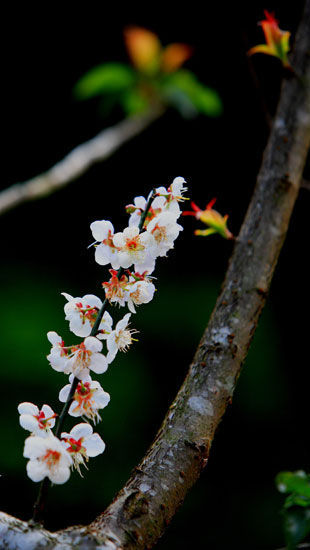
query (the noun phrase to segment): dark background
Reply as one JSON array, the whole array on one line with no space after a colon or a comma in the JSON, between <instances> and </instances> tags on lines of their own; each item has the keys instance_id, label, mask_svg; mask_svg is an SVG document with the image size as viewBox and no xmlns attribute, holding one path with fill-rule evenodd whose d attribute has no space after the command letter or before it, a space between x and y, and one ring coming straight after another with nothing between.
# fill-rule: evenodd
<instances>
[{"instance_id":1,"label":"dark background","mask_svg":"<svg viewBox=\"0 0 310 550\"><path fill-rule=\"evenodd\" d=\"M123 207L137 195L146 195L153 186L168 185L177 174L187 178L190 197L202 207L214 196L218 197L217 209L230 215L230 229L237 234L253 189L268 132L245 52L250 46L262 42L262 30L256 25L263 15L263 9L275 10L282 28L294 32L304 3L297 1L287 9L280 2L267 5L258 1L226 8L220 3L205 4L206 12L201 13L202 4L150 4L142 10L137 4L127 8L90 3L79 9L74 3L70 12L56 4L22 8L14 6L3 14L3 37L2 133L4 137L1 188L22 181L48 168L73 148L123 117L116 109L106 120L99 117L97 100L79 103L72 98L73 85L89 68L104 61L128 61L121 35L126 24L142 25L158 33L163 43L184 42L193 45L196 52L186 65L202 82L217 89L224 103L223 116L214 120L202 116L185 121L173 110L103 164L96 166L76 182L48 198L21 206L0 218L2 267L0 291L1 317L1 430L0 481L1 509L27 520L39 486L27 479L22 451L26 434L18 425L17 405L20 401L47 402L59 412L58 391L66 382L66 377L51 370L44 356L50 351L45 332L55 330L69 339L68 327L64 320L62 290L78 297L90 292L101 295L100 282L107 279L107 270L94 263L89 224L96 219L111 219L118 231L128 223ZM280 510L283 497L275 490L274 477L282 469L309 469L308 404L309 372L308 349L308 274L305 263L308 240L309 191L301 191L268 300L236 391L234 401L218 431L207 467L157 548L192 548L273 550L283 545ZM158 292L150 305L141 306L131 324L140 331L139 342L125 355L119 356L100 381L112 399L98 428L107 446L105 453L92 461L82 480L75 472L66 485L51 489L47 525L51 529L92 520L110 501L149 446L185 374L215 302L233 245L215 236L205 239L193 238L195 223L190 217L183 220L184 230L167 259L160 260L156 271ZM258 55L251 59L271 113L275 111L282 73L278 60Z\"/></svg>"}]
</instances>

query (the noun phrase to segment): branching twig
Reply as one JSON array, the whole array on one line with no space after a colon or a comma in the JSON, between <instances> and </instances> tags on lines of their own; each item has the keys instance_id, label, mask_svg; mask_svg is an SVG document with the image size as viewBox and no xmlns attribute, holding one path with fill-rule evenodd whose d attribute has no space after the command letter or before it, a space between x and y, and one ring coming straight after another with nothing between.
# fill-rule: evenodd
<instances>
[{"instance_id":1,"label":"branching twig","mask_svg":"<svg viewBox=\"0 0 310 550\"><path fill-rule=\"evenodd\" d=\"M306 86L297 77L284 82L277 112L264 156L255 191L234 249L222 291L201 341L186 379L169 411L153 444L127 483L106 511L87 527L73 527L53 535L41 529L35 530L29 528L28 524L0 513L0 526L3 530L7 548L19 549L18 540L25 542L32 536L49 543L49 548L54 548L57 543L68 549L83 542L83 549L97 548L115 550L152 547L160 537L190 488L198 478L208 459L210 447L217 427L230 401L267 295L275 266L286 234L290 218L297 195L310 140L310 0L307 0L305 13L299 28L292 62L298 73L305 75ZM39 547L35 540L34 549Z\"/></svg>"},{"instance_id":2,"label":"branching twig","mask_svg":"<svg viewBox=\"0 0 310 550\"><path fill-rule=\"evenodd\" d=\"M76 179L86 172L92 165L108 158L125 143L140 133L145 129L164 112L159 108L154 108L145 114L128 118L112 127L106 129L99 133L97 136L73 149L66 157L46 172L31 179L23 183L17 183L0 192L0 215L24 202L41 198L54 192Z\"/></svg>"}]
</instances>

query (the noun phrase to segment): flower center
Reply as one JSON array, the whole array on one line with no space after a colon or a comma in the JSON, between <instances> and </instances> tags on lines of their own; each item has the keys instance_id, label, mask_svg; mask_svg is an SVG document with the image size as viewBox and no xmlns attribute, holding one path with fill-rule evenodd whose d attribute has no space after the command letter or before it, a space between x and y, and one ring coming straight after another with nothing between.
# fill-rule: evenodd
<instances>
[{"instance_id":1,"label":"flower center","mask_svg":"<svg viewBox=\"0 0 310 550\"><path fill-rule=\"evenodd\" d=\"M73 439L75 438L70 438L66 441L70 444L70 447L67 448L67 451L71 453L78 453L80 452L85 453L86 449L82 446L82 442L83 438L82 437L78 440Z\"/></svg>"},{"instance_id":2,"label":"flower center","mask_svg":"<svg viewBox=\"0 0 310 550\"><path fill-rule=\"evenodd\" d=\"M160 243L163 241L167 240L167 231L166 227L157 225L156 224L152 231L154 237L157 242Z\"/></svg>"},{"instance_id":3,"label":"flower center","mask_svg":"<svg viewBox=\"0 0 310 550\"><path fill-rule=\"evenodd\" d=\"M118 334L116 334L115 339L117 346L120 351L127 351L132 342L136 339L132 338L132 334L139 332L134 329L122 329L124 330L120 330Z\"/></svg>"},{"instance_id":4,"label":"flower center","mask_svg":"<svg viewBox=\"0 0 310 550\"><path fill-rule=\"evenodd\" d=\"M48 426L48 422L54 418L58 417L57 416L57 414L55 413L50 417L49 418L45 418L45 415L43 411L40 411L39 415L34 415L37 420L38 420L39 428L42 429L46 429Z\"/></svg>"},{"instance_id":5,"label":"flower center","mask_svg":"<svg viewBox=\"0 0 310 550\"><path fill-rule=\"evenodd\" d=\"M60 458L61 454L60 452L50 449L48 449L46 453L42 458L43 461L45 461L49 469L54 469L57 464Z\"/></svg>"},{"instance_id":6,"label":"flower center","mask_svg":"<svg viewBox=\"0 0 310 550\"><path fill-rule=\"evenodd\" d=\"M134 292L130 293L130 297L133 301L134 303L138 305L142 303L142 295L140 290L138 286L137 288Z\"/></svg>"},{"instance_id":7,"label":"flower center","mask_svg":"<svg viewBox=\"0 0 310 550\"><path fill-rule=\"evenodd\" d=\"M76 354L75 360L75 364L76 366L83 365L81 366L86 366L90 363L92 352L89 350L87 350L84 343L79 344L81 345L73 346L72 348L72 352Z\"/></svg>"},{"instance_id":8,"label":"flower center","mask_svg":"<svg viewBox=\"0 0 310 550\"><path fill-rule=\"evenodd\" d=\"M126 241L125 248L126 248L128 252L134 252L143 250L145 248L141 243L139 237L139 235L137 235L137 236L131 239L127 239Z\"/></svg>"},{"instance_id":9,"label":"flower center","mask_svg":"<svg viewBox=\"0 0 310 550\"><path fill-rule=\"evenodd\" d=\"M90 305L86 305L84 308L82 302L79 302L75 304L80 314L82 321L83 325L84 324L86 319L93 325L96 319L98 311L98 307L91 307Z\"/></svg>"},{"instance_id":10,"label":"flower center","mask_svg":"<svg viewBox=\"0 0 310 550\"><path fill-rule=\"evenodd\" d=\"M107 282L103 282L102 285L105 289L105 293L108 300L110 301L114 298L122 299L124 297L124 293L127 289L126 287L128 282L128 278L126 275L122 275L120 280L117 275L117 271L113 270L109 270L112 275L111 279Z\"/></svg>"}]
</instances>

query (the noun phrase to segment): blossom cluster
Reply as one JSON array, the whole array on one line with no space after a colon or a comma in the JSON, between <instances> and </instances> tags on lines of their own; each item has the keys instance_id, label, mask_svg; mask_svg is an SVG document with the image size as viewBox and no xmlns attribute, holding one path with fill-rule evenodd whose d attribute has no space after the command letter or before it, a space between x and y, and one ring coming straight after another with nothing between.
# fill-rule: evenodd
<instances>
[{"instance_id":1,"label":"blossom cluster","mask_svg":"<svg viewBox=\"0 0 310 550\"><path fill-rule=\"evenodd\" d=\"M25 441L24 457L28 458L27 474L35 483L48 477L52 483L61 484L69 479L73 467L81 474L80 465L86 466L89 458L97 456L105 450L105 444L98 433L94 433L90 422L97 423L101 420L100 411L108 405L111 397L91 375L100 375L106 372L118 353L126 351L134 340L133 336L137 331L129 327L131 315L136 313L136 307L152 301L155 291L152 274L158 257L167 255L168 251L174 247L174 242L183 228L176 222L181 214L179 203L186 198L182 195L186 190L184 178L176 177L169 188L160 187L152 191L147 198L139 196L125 209L130 215L128 225L123 232L115 232L112 223L107 220L96 220L90 226L95 242L95 259L98 264L109 267L110 279L102 284L105 295L105 301L90 293L82 297L74 297L67 293L62 293L66 301L64 308L65 318L69 323L69 330L83 341L67 345L61 336L54 331L48 332L47 336L52 348L47 358L53 370L69 375L68 383L59 391L59 400L64 403L69 415L76 418L80 417L83 421L72 428L70 432L61 432L63 413L53 434L57 415L47 403L40 409L34 403L24 402L19 405L20 425L31 434ZM106 308L107 304L127 307L129 311L115 324Z\"/></svg>"}]
</instances>

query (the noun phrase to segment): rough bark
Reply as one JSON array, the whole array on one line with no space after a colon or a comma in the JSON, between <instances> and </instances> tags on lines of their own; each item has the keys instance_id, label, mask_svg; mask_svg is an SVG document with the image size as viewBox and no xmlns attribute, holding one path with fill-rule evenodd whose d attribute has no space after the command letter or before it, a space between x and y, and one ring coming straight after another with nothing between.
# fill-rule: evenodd
<instances>
[{"instance_id":1,"label":"rough bark","mask_svg":"<svg viewBox=\"0 0 310 550\"><path fill-rule=\"evenodd\" d=\"M41 198L55 192L84 174L91 166L108 158L125 143L139 134L164 112L159 108L154 108L147 113L129 118L112 127L106 129L90 140L78 146L74 149L63 159L47 171L29 180L22 183L17 183L0 192L0 215L10 210L24 202Z\"/></svg>"},{"instance_id":2,"label":"rough bark","mask_svg":"<svg viewBox=\"0 0 310 550\"><path fill-rule=\"evenodd\" d=\"M168 412L155 440L125 486L105 512L86 528L73 527L55 534L39 529L29 529L28 524L0 513L0 527L7 548L26 548L27 537L35 536L46 542L48 548L72 548L95 548L110 549L151 548L162 534L179 506L207 463L211 444L217 427L231 399L261 312L265 302L276 263L287 231L290 218L297 195L310 142L310 0L307 0L305 12L298 31L292 63L300 77L293 77L283 83L278 109L264 155L255 190L233 252L221 293L183 385ZM32 548L41 548L39 541ZM19 539L24 543L18 547Z\"/></svg>"}]
</instances>

